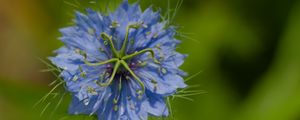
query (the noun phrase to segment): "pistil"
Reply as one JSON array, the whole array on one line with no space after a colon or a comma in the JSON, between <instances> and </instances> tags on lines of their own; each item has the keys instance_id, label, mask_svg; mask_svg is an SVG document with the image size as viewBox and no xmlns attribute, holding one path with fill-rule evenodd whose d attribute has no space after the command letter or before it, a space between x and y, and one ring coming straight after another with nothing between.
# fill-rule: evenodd
<instances>
[{"instance_id":1,"label":"pistil","mask_svg":"<svg viewBox=\"0 0 300 120\"><path fill-rule=\"evenodd\" d=\"M105 87L110 85L114 79L114 78L118 71L121 65L125 68L138 83L140 85L141 89L139 92L140 98L145 91L145 86L141 79L135 74L125 61L139 55L143 54L149 51L155 63L159 63L159 62L155 57L154 50L147 48L128 55L126 55L126 51L128 42L130 29L133 28L137 29L141 27L141 24L139 23L135 23L137 24L132 24L127 26L126 28L126 32L125 39L119 52L114 45L112 40L112 36L107 35L109 34L103 33L101 35L102 39L106 41L109 45L111 49L113 54L113 58L110 59L105 61L94 63L92 63L86 60L86 58L85 56L84 62L86 65L91 66L98 66L110 63L115 63L114 66L113 71L109 79L106 83L102 83L98 81L96 83L100 86ZM121 88L120 84L119 87L120 88Z\"/></svg>"}]
</instances>

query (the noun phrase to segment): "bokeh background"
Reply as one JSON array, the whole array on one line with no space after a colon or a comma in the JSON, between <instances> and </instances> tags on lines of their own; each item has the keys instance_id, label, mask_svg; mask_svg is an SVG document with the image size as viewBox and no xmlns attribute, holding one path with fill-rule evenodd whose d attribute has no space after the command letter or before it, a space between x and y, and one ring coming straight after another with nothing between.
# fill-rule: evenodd
<instances>
[{"instance_id":1,"label":"bokeh background","mask_svg":"<svg viewBox=\"0 0 300 120\"><path fill-rule=\"evenodd\" d=\"M182 67L192 78L187 82L191 85L198 85L197 90L205 90L204 94L189 97L194 101L176 98L172 102L174 115L177 120L300 120L300 0L183 0L181 8L175 9L180 0L140 0L143 9L151 4L156 8L160 7L165 14L169 12L174 24L180 26L180 38L182 43L177 50L190 55ZM120 0L84 0L0 0L0 120L20 120L59 119L64 120L73 119L95 119L95 117L81 116L67 116L67 110L70 98L67 93L59 106L55 107L59 102L61 94L51 96L49 100L35 107L32 106L54 86L47 85L56 78L49 72L40 72L47 67L38 59L53 55L52 51L60 47L62 43L56 39L61 35L57 29L70 25L74 10L90 7L104 11L106 5L110 9L117 7Z\"/></svg>"}]
</instances>

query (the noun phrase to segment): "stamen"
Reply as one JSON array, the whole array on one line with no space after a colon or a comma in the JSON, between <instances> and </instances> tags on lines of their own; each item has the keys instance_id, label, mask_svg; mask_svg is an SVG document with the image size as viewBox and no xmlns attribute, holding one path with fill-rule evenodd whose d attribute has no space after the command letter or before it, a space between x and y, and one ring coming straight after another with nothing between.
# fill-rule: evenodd
<instances>
[{"instance_id":1,"label":"stamen","mask_svg":"<svg viewBox=\"0 0 300 120\"><path fill-rule=\"evenodd\" d=\"M162 73L165 74L167 73L167 70L164 68L162 68Z\"/></svg>"},{"instance_id":2,"label":"stamen","mask_svg":"<svg viewBox=\"0 0 300 120\"><path fill-rule=\"evenodd\" d=\"M149 31L145 33L147 34L145 35L150 35L151 33L151 31Z\"/></svg>"},{"instance_id":3,"label":"stamen","mask_svg":"<svg viewBox=\"0 0 300 120\"><path fill-rule=\"evenodd\" d=\"M88 74L84 71L80 73L80 76L84 78L86 78L86 74Z\"/></svg>"},{"instance_id":4,"label":"stamen","mask_svg":"<svg viewBox=\"0 0 300 120\"><path fill-rule=\"evenodd\" d=\"M114 104L117 104L118 101L117 98L114 98L113 101Z\"/></svg>"},{"instance_id":5,"label":"stamen","mask_svg":"<svg viewBox=\"0 0 300 120\"><path fill-rule=\"evenodd\" d=\"M156 48L160 50L161 50L161 44L159 44L155 45Z\"/></svg>"},{"instance_id":6,"label":"stamen","mask_svg":"<svg viewBox=\"0 0 300 120\"><path fill-rule=\"evenodd\" d=\"M158 87L158 85L157 81L156 81L152 79L151 82L154 86L154 91L156 91Z\"/></svg>"},{"instance_id":7,"label":"stamen","mask_svg":"<svg viewBox=\"0 0 300 120\"><path fill-rule=\"evenodd\" d=\"M118 103L120 97L122 86L121 79L122 81L121 76L119 80L118 91L120 93L116 94L114 95L116 95L114 99L113 98L113 103L116 104Z\"/></svg>"},{"instance_id":8,"label":"stamen","mask_svg":"<svg viewBox=\"0 0 300 120\"><path fill-rule=\"evenodd\" d=\"M142 27L142 23L133 23L135 24L130 24L129 27L132 28L138 29L138 28Z\"/></svg>"},{"instance_id":9,"label":"stamen","mask_svg":"<svg viewBox=\"0 0 300 120\"><path fill-rule=\"evenodd\" d=\"M97 95L98 94L95 89L90 86L88 86L87 91L89 93L93 95Z\"/></svg>"},{"instance_id":10,"label":"stamen","mask_svg":"<svg viewBox=\"0 0 300 120\"><path fill-rule=\"evenodd\" d=\"M77 67L79 68L80 74L81 77L86 78L86 74L87 74L84 70L83 72L82 66Z\"/></svg>"},{"instance_id":11,"label":"stamen","mask_svg":"<svg viewBox=\"0 0 300 120\"><path fill-rule=\"evenodd\" d=\"M130 41L130 45L133 46L134 44L134 39L131 39Z\"/></svg>"},{"instance_id":12,"label":"stamen","mask_svg":"<svg viewBox=\"0 0 300 120\"><path fill-rule=\"evenodd\" d=\"M158 35L156 32L153 36L154 40L155 39L159 36Z\"/></svg>"},{"instance_id":13,"label":"stamen","mask_svg":"<svg viewBox=\"0 0 300 120\"><path fill-rule=\"evenodd\" d=\"M157 81L152 79L151 82L153 84L157 84Z\"/></svg>"},{"instance_id":14,"label":"stamen","mask_svg":"<svg viewBox=\"0 0 300 120\"><path fill-rule=\"evenodd\" d=\"M113 111L118 111L118 106L116 104L113 109L115 110Z\"/></svg>"},{"instance_id":15,"label":"stamen","mask_svg":"<svg viewBox=\"0 0 300 120\"><path fill-rule=\"evenodd\" d=\"M82 66L80 66L78 67L80 72L83 72Z\"/></svg>"},{"instance_id":16,"label":"stamen","mask_svg":"<svg viewBox=\"0 0 300 120\"><path fill-rule=\"evenodd\" d=\"M126 80L129 80L131 78L129 76L125 76Z\"/></svg>"},{"instance_id":17,"label":"stamen","mask_svg":"<svg viewBox=\"0 0 300 120\"><path fill-rule=\"evenodd\" d=\"M143 61L138 61L138 65L142 67L147 65L147 62Z\"/></svg>"},{"instance_id":18,"label":"stamen","mask_svg":"<svg viewBox=\"0 0 300 120\"><path fill-rule=\"evenodd\" d=\"M77 54L82 55L85 59L87 55L86 54L83 50L77 49L75 49L75 51Z\"/></svg>"},{"instance_id":19,"label":"stamen","mask_svg":"<svg viewBox=\"0 0 300 120\"><path fill-rule=\"evenodd\" d=\"M78 76L76 74L72 79L72 81L77 81L78 80Z\"/></svg>"},{"instance_id":20,"label":"stamen","mask_svg":"<svg viewBox=\"0 0 300 120\"><path fill-rule=\"evenodd\" d=\"M95 30L92 28L88 28L88 33L91 35L95 34Z\"/></svg>"},{"instance_id":21,"label":"stamen","mask_svg":"<svg viewBox=\"0 0 300 120\"><path fill-rule=\"evenodd\" d=\"M104 79L105 72L104 72L99 75L100 79L104 80L102 79Z\"/></svg>"},{"instance_id":22,"label":"stamen","mask_svg":"<svg viewBox=\"0 0 300 120\"><path fill-rule=\"evenodd\" d=\"M120 26L120 25L117 21L113 21L109 27L112 28L116 28Z\"/></svg>"},{"instance_id":23,"label":"stamen","mask_svg":"<svg viewBox=\"0 0 300 120\"><path fill-rule=\"evenodd\" d=\"M161 67L160 69L159 67L159 71L163 73L164 74L168 73L167 72L167 70L165 68Z\"/></svg>"},{"instance_id":24,"label":"stamen","mask_svg":"<svg viewBox=\"0 0 300 120\"><path fill-rule=\"evenodd\" d=\"M103 48L99 48L100 53L101 52L105 52L105 51Z\"/></svg>"}]
</instances>

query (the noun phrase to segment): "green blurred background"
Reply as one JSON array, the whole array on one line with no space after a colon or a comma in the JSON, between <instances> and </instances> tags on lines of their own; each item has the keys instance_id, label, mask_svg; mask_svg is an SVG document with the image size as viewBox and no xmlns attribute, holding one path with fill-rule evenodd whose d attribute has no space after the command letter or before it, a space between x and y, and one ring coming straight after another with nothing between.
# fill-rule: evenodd
<instances>
[{"instance_id":1,"label":"green blurred background","mask_svg":"<svg viewBox=\"0 0 300 120\"><path fill-rule=\"evenodd\" d=\"M169 12L171 17L176 12L173 23L180 26L182 43L177 50L190 55L182 67L190 76L196 74L187 84L200 86L194 89L204 90L208 93L190 97L194 100L192 101L177 98L172 101L174 115L177 120L300 120L300 1L294 0L184 0L180 9L174 10L179 0L154 0L140 0L143 8L151 4L155 7L160 7L165 13ZM67 116L67 109L71 97L67 94L58 109L54 109L59 100L61 94L34 108L34 104L52 88L47 85L56 78L51 73L39 72L47 66L37 59L53 55L52 51L63 44L56 39L60 36L58 29L69 25L75 9L89 6L103 11L107 5L113 10L121 0L99 0L95 3L88 0L0 0L0 120L12 120L59 119L64 120L73 119L95 119L95 117L77 116ZM45 106L50 106L44 111Z\"/></svg>"}]
</instances>

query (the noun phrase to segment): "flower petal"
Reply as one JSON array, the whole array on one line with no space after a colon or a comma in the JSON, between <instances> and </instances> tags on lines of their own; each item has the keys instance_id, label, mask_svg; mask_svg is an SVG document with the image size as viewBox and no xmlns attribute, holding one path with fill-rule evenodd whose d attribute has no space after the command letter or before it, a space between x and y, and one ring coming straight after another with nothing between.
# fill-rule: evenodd
<instances>
[{"instance_id":1,"label":"flower petal","mask_svg":"<svg viewBox=\"0 0 300 120\"><path fill-rule=\"evenodd\" d=\"M155 116L167 116L169 115L168 108L164 100L164 98L158 95L148 92L147 93L148 100L143 103L143 106L146 111L147 109L147 112Z\"/></svg>"}]
</instances>

